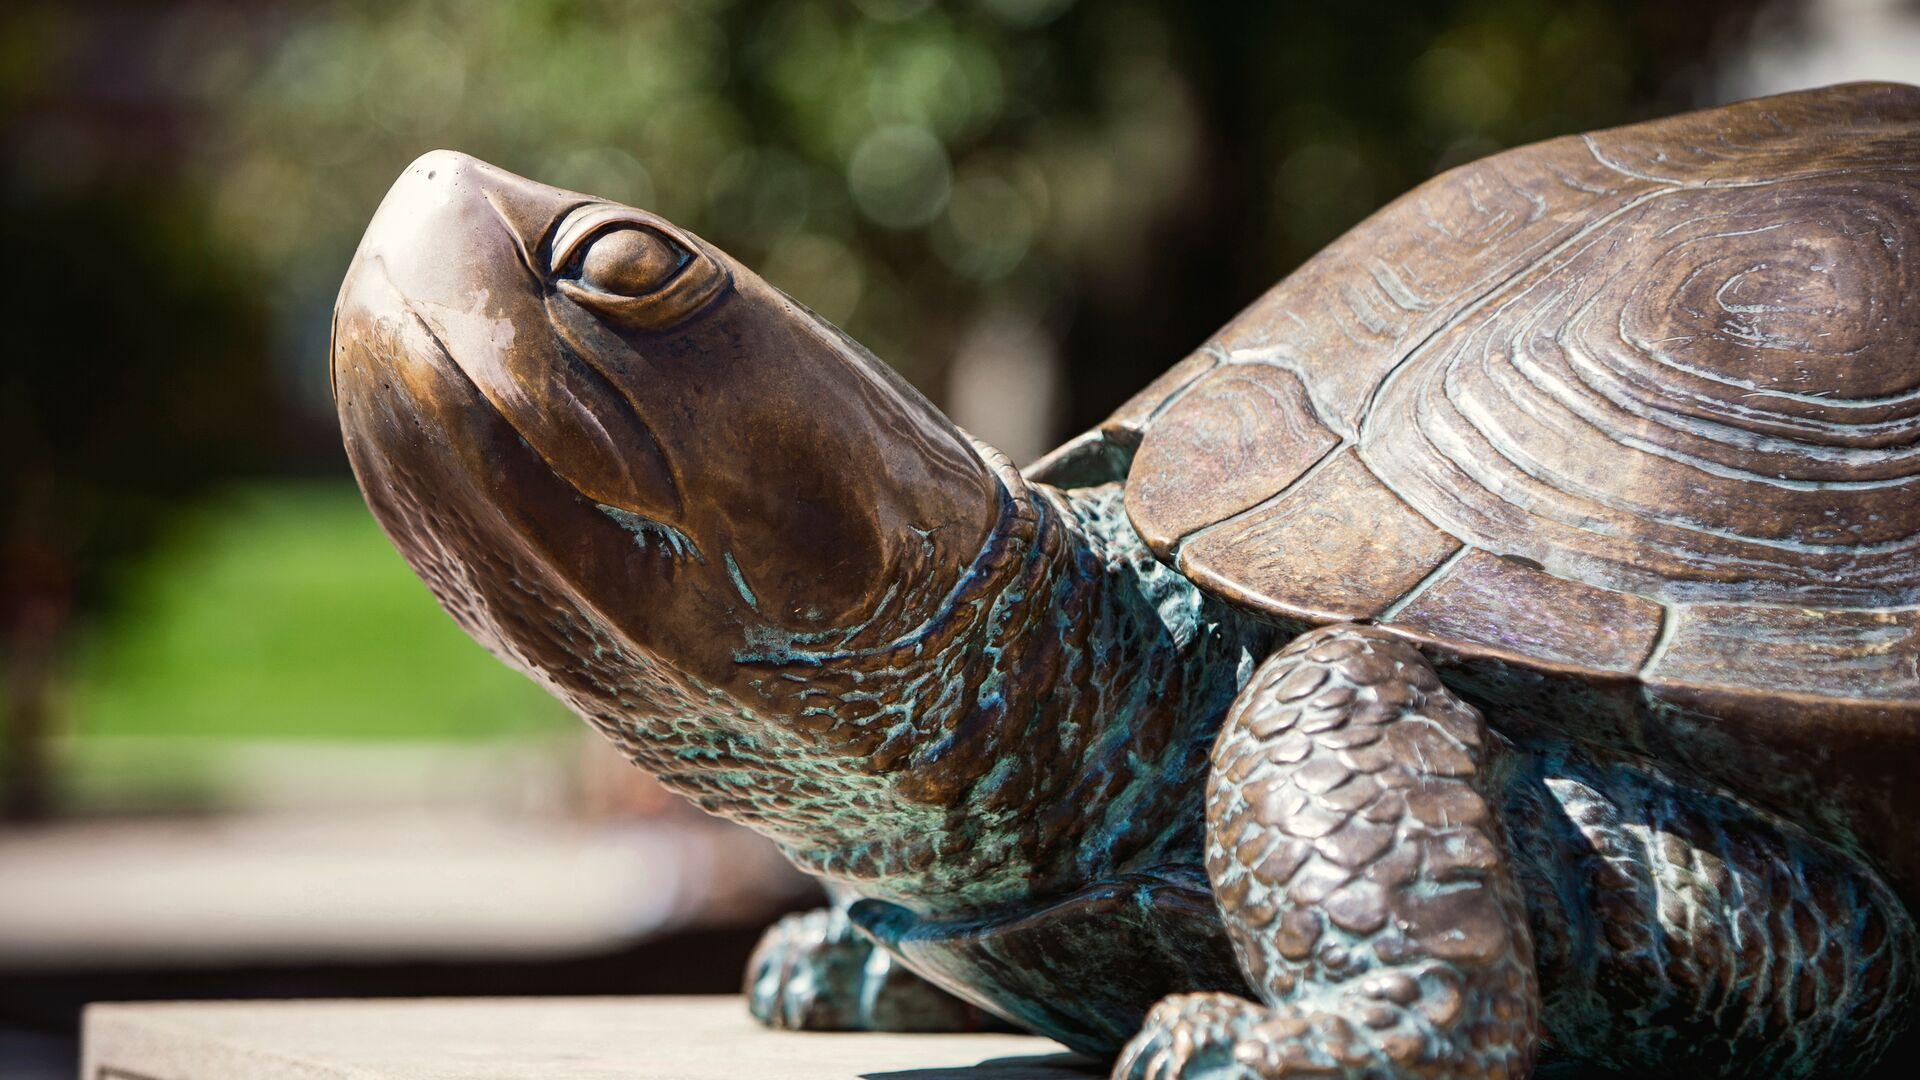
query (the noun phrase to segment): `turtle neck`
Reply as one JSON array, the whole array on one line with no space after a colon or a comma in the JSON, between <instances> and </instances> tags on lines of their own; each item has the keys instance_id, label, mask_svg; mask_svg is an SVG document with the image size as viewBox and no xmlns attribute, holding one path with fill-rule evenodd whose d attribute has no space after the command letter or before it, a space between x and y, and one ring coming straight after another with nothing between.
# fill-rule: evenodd
<instances>
[{"instance_id":1,"label":"turtle neck","mask_svg":"<svg viewBox=\"0 0 1920 1080\"><path fill-rule=\"evenodd\" d=\"M930 913L975 911L1151 865L1197 861L1204 771L1218 722L1271 635L1155 560L1126 521L1120 483L1068 490L1027 482L998 452L982 449L1002 482L1002 512L977 558L943 597L915 596L919 580L902 582L866 621L828 636L752 635L739 660L764 671L755 708L775 730L772 762L795 795L766 806L712 806L772 835L803 868L846 882L856 891Z\"/></svg>"}]
</instances>

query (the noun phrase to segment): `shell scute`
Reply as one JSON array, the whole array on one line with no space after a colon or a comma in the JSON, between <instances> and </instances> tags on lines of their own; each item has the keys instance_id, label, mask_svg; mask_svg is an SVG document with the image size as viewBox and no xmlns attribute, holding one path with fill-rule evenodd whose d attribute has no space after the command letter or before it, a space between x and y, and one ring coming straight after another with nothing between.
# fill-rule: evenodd
<instances>
[{"instance_id":1,"label":"shell scute","mask_svg":"<svg viewBox=\"0 0 1920 1080\"><path fill-rule=\"evenodd\" d=\"M1664 623L1665 609L1657 602L1560 578L1521 560L1472 549L1413 597L1393 618L1394 624L1443 640L1477 643L1504 653L1622 673L1636 673L1655 647Z\"/></svg>"},{"instance_id":2,"label":"shell scute","mask_svg":"<svg viewBox=\"0 0 1920 1080\"><path fill-rule=\"evenodd\" d=\"M1731 672L1740 681L1751 686L1786 685L1832 697L1895 701L1920 699L1920 620L1913 609L1829 610L1761 605L1692 605L1679 607L1671 640L1645 674L1651 683L1725 684Z\"/></svg>"},{"instance_id":3,"label":"shell scute","mask_svg":"<svg viewBox=\"0 0 1920 1080\"><path fill-rule=\"evenodd\" d=\"M1379 614L1460 548L1460 541L1427 522L1381 484L1350 450L1341 450L1277 499L1227 523L1191 537L1181 550L1177 566L1196 583L1249 606L1308 622L1363 619Z\"/></svg>"},{"instance_id":4,"label":"shell scute","mask_svg":"<svg viewBox=\"0 0 1920 1080\"><path fill-rule=\"evenodd\" d=\"M1220 506L1250 507L1297 478L1341 441L1316 418L1300 377L1281 368L1260 364L1228 364L1204 374L1180 399L1179 408L1155 425L1155 438L1135 461L1141 487L1135 498L1144 510L1133 521L1144 537L1160 539L1164 545L1217 519Z\"/></svg>"}]
</instances>

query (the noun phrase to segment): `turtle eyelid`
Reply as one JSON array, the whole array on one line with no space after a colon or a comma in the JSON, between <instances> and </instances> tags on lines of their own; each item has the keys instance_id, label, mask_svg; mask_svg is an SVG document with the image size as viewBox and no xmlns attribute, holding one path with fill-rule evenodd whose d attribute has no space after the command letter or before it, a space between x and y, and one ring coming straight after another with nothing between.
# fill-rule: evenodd
<instances>
[{"instance_id":1,"label":"turtle eyelid","mask_svg":"<svg viewBox=\"0 0 1920 1080\"><path fill-rule=\"evenodd\" d=\"M731 287L731 274L707 247L651 214L614 204L592 204L571 210L556 226L549 247L547 279L555 293L604 317L636 330L661 330L676 324L713 302ZM635 295L604 291L568 276L592 240L619 229L645 230L679 254L678 264L651 290Z\"/></svg>"},{"instance_id":2,"label":"turtle eyelid","mask_svg":"<svg viewBox=\"0 0 1920 1080\"><path fill-rule=\"evenodd\" d=\"M642 229L655 234L689 258L696 257L696 247L652 216L626 207L610 204L590 204L574 209L563 218L553 233L548 261L548 274L561 274L585 243L611 228L628 227Z\"/></svg>"}]
</instances>

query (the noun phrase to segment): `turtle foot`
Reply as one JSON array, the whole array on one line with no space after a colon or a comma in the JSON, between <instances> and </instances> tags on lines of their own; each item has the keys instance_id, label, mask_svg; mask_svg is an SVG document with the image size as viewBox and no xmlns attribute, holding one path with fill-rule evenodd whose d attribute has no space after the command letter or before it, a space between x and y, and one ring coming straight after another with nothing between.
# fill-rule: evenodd
<instances>
[{"instance_id":1,"label":"turtle foot","mask_svg":"<svg viewBox=\"0 0 1920 1080\"><path fill-rule=\"evenodd\" d=\"M924 1032L972 1031L998 1027L998 1022L912 973L857 932L840 908L823 908L782 918L764 934L748 965L744 987L751 1015L770 1027L798 1030Z\"/></svg>"},{"instance_id":2,"label":"turtle foot","mask_svg":"<svg viewBox=\"0 0 1920 1080\"><path fill-rule=\"evenodd\" d=\"M1113 1080L1242 1080L1259 1075L1241 1055L1240 1044L1248 1043L1247 1057L1264 1056L1264 1050L1254 1043L1254 1030L1267 1011L1244 999L1225 994L1185 994L1166 997L1149 1012L1139 1032L1117 1057L1112 1074Z\"/></svg>"},{"instance_id":3,"label":"turtle foot","mask_svg":"<svg viewBox=\"0 0 1920 1080\"><path fill-rule=\"evenodd\" d=\"M1123 1051L1114 1068L1113 1080L1279 1080L1283 1078L1361 1075L1385 1080L1436 1075L1414 1067L1414 1061L1399 1062L1342 1016L1286 1007L1271 1008L1228 994L1184 994L1167 997L1150 1012L1139 1034Z\"/></svg>"},{"instance_id":4,"label":"turtle foot","mask_svg":"<svg viewBox=\"0 0 1920 1080\"><path fill-rule=\"evenodd\" d=\"M1432 1033L1413 1023L1398 1023L1379 1031L1358 1019L1298 1006L1269 1007L1227 994L1186 994L1167 997L1151 1010L1139 1033L1116 1060L1112 1080L1288 1080L1299 1077L1364 1077L1370 1080L1436 1080L1441 1077L1507 1078L1511 1075L1509 1055L1495 1052L1476 1062L1472 1055L1434 1054ZM1378 1019L1405 1020L1410 1018L1388 1015Z\"/></svg>"}]
</instances>

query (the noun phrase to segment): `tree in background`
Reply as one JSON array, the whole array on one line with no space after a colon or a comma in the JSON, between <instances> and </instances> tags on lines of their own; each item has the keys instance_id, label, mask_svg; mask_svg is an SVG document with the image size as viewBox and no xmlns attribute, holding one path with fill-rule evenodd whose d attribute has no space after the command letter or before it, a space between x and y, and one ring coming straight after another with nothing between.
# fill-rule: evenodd
<instances>
[{"instance_id":1,"label":"tree in background","mask_svg":"<svg viewBox=\"0 0 1920 1080\"><path fill-rule=\"evenodd\" d=\"M0 458L8 478L0 490L0 686L0 819L35 817L48 806L47 737L55 719L60 666L78 620L112 600L119 576L187 502L216 479L272 466L278 408L264 356L266 323L228 257L212 247L190 208L163 185L117 185L104 180L43 190L11 170L0 179L0 244L9 253L0 270L0 315L14 342L0 368Z\"/></svg>"},{"instance_id":2,"label":"tree in background","mask_svg":"<svg viewBox=\"0 0 1920 1080\"><path fill-rule=\"evenodd\" d=\"M1116 268L1086 267L1062 330L1068 385L1090 389L1071 403L1069 431L1090 425L1305 259L1372 211L1438 172L1514 145L1654 117L1713 102L1721 58L1741 49L1757 6L1752 0L1699 0L1683 4L1602 0L1356 0L1319 4L1239 2L1157 5L1169 38L1168 48L1198 117L1198 159L1185 173L1195 179L1157 220L1135 223L1146 256ZM1093 21L1108 5L1089 1L1074 14ZM1777 18L1789 18L1798 4L1787 0L1768 5Z\"/></svg>"}]
</instances>

